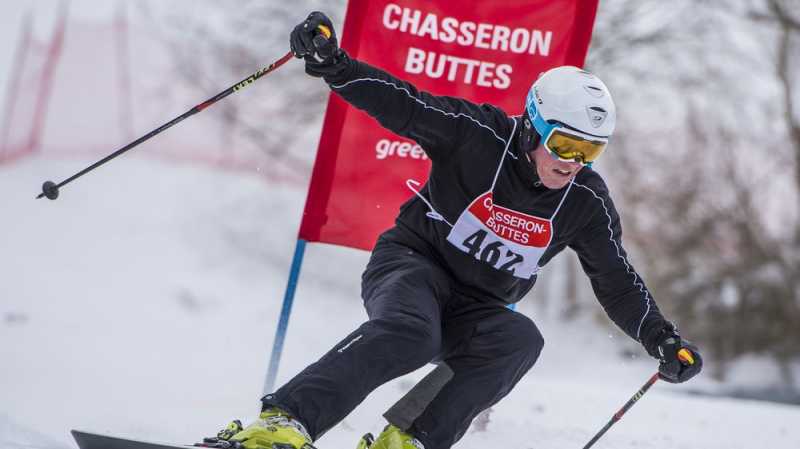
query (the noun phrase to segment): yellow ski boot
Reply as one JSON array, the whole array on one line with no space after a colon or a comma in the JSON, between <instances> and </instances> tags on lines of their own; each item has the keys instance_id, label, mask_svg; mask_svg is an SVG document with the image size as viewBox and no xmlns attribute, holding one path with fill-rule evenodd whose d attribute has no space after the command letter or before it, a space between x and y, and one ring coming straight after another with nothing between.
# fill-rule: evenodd
<instances>
[{"instance_id":1,"label":"yellow ski boot","mask_svg":"<svg viewBox=\"0 0 800 449\"><path fill-rule=\"evenodd\" d=\"M369 432L363 436L358 443L357 449L425 449L421 442L409 434L390 424L383 431L376 440Z\"/></svg>"},{"instance_id":2,"label":"yellow ski boot","mask_svg":"<svg viewBox=\"0 0 800 449\"><path fill-rule=\"evenodd\" d=\"M216 438L206 438L200 446L224 449L315 449L310 436L302 424L286 413L273 407L262 412L257 420L244 428L239 420L235 420L224 429L218 433Z\"/></svg>"}]
</instances>

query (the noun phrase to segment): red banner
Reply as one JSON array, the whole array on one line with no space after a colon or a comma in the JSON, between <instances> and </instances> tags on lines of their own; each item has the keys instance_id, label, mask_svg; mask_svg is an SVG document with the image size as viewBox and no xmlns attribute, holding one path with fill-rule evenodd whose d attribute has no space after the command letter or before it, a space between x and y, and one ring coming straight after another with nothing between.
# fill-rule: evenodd
<instances>
[{"instance_id":1,"label":"red banner","mask_svg":"<svg viewBox=\"0 0 800 449\"><path fill-rule=\"evenodd\" d=\"M589 44L598 0L508 0L500 1L402 0L349 0L341 46L353 57L381 68L433 94L463 97L477 103L492 103L513 116L522 113L528 88L541 72L559 65L582 66ZM399 206L413 194L406 186L406 179L422 181L426 179L430 164L423 150L414 142L391 133L363 112L349 106L336 94L330 96L299 237L306 240L336 244L370 250L380 233L392 226Z\"/></svg>"}]
</instances>

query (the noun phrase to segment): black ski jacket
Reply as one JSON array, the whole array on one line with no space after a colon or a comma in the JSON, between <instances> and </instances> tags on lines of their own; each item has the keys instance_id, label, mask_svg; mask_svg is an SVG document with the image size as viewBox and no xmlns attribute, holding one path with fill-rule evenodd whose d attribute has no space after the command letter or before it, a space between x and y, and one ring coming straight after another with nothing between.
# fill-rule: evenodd
<instances>
[{"instance_id":1,"label":"black ski jacket","mask_svg":"<svg viewBox=\"0 0 800 449\"><path fill-rule=\"evenodd\" d=\"M480 301L517 302L534 286L536 274L524 279L513 274L514 253L502 247L480 248L482 235L462 236L451 243L448 236L465 208L492 187L494 204L525 214L552 219L552 238L538 261L539 268L568 246L576 252L598 299L610 318L627 334L643 343L651 354L661 335L671 325L664 319L646 286L629 261L622 246L620 220L603 179L596 171L585 168L578 173L571 185L559 190L548 189L540 183L534 166L520 143L522 119L509 116L499 108L486 104L478 105L460 98L433 95L419 91L413 85L365 63L350 58L346 70L324 77L331 89L349 103L373 117L384 127L419 144L432 161L432 168L426 183L402 206L395 226L380 236L407 246L437 262L451 275L453 291Z\"/></svg>"}]
</instances>

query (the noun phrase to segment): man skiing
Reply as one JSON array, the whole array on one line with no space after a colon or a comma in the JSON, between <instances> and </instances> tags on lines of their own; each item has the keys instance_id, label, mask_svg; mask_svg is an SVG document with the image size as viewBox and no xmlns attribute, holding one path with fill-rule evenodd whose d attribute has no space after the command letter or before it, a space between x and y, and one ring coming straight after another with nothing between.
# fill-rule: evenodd
<instances>
[{"instance_id":1,"label":"man skiing","mask_svg":"<svg viewBox=\"0 0 800 449\"><path fill-rule=\"evenodd\" d=\"M263 408L259 419L245 429L236 421L218 435L220 442L251 449L303 449L340 421L378 386L434 361L445 364L453 374L410 423L391 422L372 444L372 449L447 449L462 437L474 417L503 398L535 363L545 342L532 320L505 307L520 300L534 285L539 269L567 246L576 251L598 299L610 318L627 334L642 343L648 353L658 359L661 378L674 383L686 381L701 371L702 360L696 347L681 339L675 327L662 314L622 248L620 220L603 179L590 166L602 153L615 127L615 107L607 87L594 75L574 67L560 67L545 72L532 86L520 117L511 117L492 105L477 105L463 99L431 95L381 70L349 57L339 46L330 19L316 11L291 32L290 43L294 56L305 59L305 70L311 76L322 77L337 95L378 120L385 128L419 143L433 163L428 180L401 209L394 226L379 237L362 278L362 297L370 319L277 391L262 398ZM690 350L695 363L682 363L678 351Z\"/></svg>"}]
</instances>

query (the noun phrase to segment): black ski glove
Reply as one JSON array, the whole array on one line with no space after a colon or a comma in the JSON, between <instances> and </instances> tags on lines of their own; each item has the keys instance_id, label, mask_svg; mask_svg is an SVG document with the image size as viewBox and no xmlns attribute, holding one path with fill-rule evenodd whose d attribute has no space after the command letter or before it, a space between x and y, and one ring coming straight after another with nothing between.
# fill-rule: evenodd
<instances>
[{"instance_id":1,"label":"black ski glove","mask_svg":"<svg viewBox=\"0 0 800 449\"><path fill-rule=\"evenodd\" d=\"M660 378L671 383L681 383L690 379L701 372L703 363L702 358L696 346L686 340L682 340L680 336L673 329L665 329L656 346L648 350L649 353L660 360L659 369Z\"/></svg>"},{"instance_id":2,"label":"black ski glove","mask_svg":"<svg viewBox=\"0 0 800 449\"><path fill-rule=\"evenodd\" d=\"M298 58L304 58L306 74L316 77L325 77L338 75L350 66L350 60L348 56L338 45L338 41L331 20L323 13L316 11L310 14L306 20L296 26L290 35L290 45L292 53Z\"/></svg>"}]
</instances>

